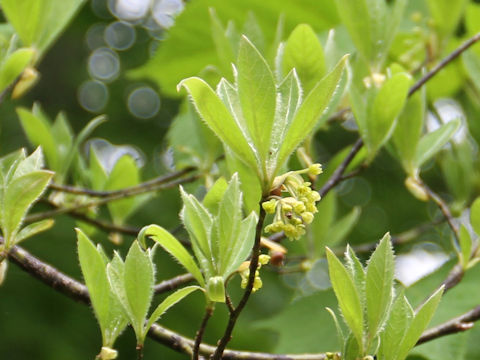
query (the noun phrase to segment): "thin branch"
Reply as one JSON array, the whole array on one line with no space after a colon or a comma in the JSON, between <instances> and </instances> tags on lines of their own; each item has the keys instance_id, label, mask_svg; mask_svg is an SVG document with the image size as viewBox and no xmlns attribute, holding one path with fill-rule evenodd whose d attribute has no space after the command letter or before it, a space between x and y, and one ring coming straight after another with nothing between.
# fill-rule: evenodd
<instances>
[{"instance_id":1,"label":"thin branch","mask_svg":"<svg viewBox=\"0 0 480 360\"><path fill-rule=\"evenodd\" d=\"M409 91L408 96L410 96L418 90L434 76L441 70L458 57L469 48L473 45L480 40L480 33L478 33L466 41L457 48L447 56L443 59L431 70L420 79L411 87Z\"/></svg>"},{"instance_id":2,"label":"thin branch","mask_svg":"<svg viewBox=\"0 0 480 360\"><path fill-rule=\"evenodd\" d=\"M129 187L122 189L110 191L98 191L86 188L82 188L66 185L62 185L53 183L49 184L49 188L56 191L69 193L79 195L83 195L102 198L115 196L132 193L137 194L141 191L144 192L152 191L156 190L156 187L169 182L190 173L197 169L194 167L188 167L179 171L165 175L160 176L150 180L131 187Z\"/></svg>"},{"instance_id":3,"label":"thin branch","mask_svg":"<svg viewBox=\"0 0 480 360\"><path fill-rule=\"evenodd\" d=\"M165 280L159 283L154 286L154 294L158 294L166 292L177 289L177 288L190 282L194 280L194 276L189 273L179 275L175 277L168 280Z\"/></svg>"},{"instance_id":4,"label":"thin branch","mask_svg":"<svg viewBox=\"0 0 480 360\"><path fill-rule=\"evenodd\" d=\"M459 231L455 223L454 224L454 219L448 206L439 195L432 190L425 184L421 183L422 188L425 190L430 199L436 203L445 218L455 237L457 244L459 243Z\"/></svg>"},{"instance_id":5,"label":"thin branch","mask_svg":"<svg viewBox=\"0 0 480 360\"><path fill-rule=\"evenodd\" d=\"M192 355L192 360L198 360L199 358L199 350L207 324L213 313L214 309L214 304L215 303L211 302L206 305L205 313L198 331L197 331L194 343Z\"/></svg>"},{"instance_id":6,"label":"thin branch","mask_svg":"<svg viewBox=\"0 0 480 360\"><path fill-rule=\"evenodd\" d=\"M444 336L461 332L471 329L476 321L480 320L480 305L471 310L457 317L447 321L444 323L427 330L421 336L416 345L419 345L424 343Z\"/></svg>"},{"instance_id":7,"label":"thin branch","mask_svg":"<svg viewBox=\"0 0 480 360\"><path fill-rule=\"evenodd\" d=\"M126 192L115 193L109 196L81 204L78 204L31 215L25 218L25 222L30 223L63 214L77 211L84 208L100 206L108 203L112 201L138 195L147 192L167 189L175 187L181 184L193 182L199 178L199 174L185 178L178 179L152 187L142 187Z\"/></svg>"},{"instance_id":8,"label":"thin branch","mask_svg":"<svg viewBox=\"0 0 480 360\"><path fill-rule=\"evenodd\" d=\"M230 313L229 320L223 336L219 341L217 348L211 357L212 360L220 360L228 342L231 340L233 330L237 321L238 317L244 308L252 292L257 269L258 265L258 261L260 253L261 237L263 229L263 226L266 214L262 206L263 200L265 200L263 196L259 204L259 217L256 228L255 239L250 262L248 282L244 293L240 301L234 311Z\"/></svg>"},{"instance_id":9,"label":"thin branch","mask_svg":"<svg viewBox=\"0 0 480 360\"><path fill-rule=\"evenodd\" d=\"M109 222L98 219L94 219L83 213L75 211L71 211L67 214L79 220L92 225L98 229L108 232L112 232L135 236L140 232L141 228L125 225L119 225Z\"/></svg>"},{"instance_id":10,"label":"thin branch","mask_svg":"<svg viewBox=\"0 0 480 360\"><path fill-rule=\"evenodd\" d=\"M322 198L333 188L340 182L344 172L348 166L363 146L363 141L360 137L355 143L351 149L349 153L342 162L337 168L327 181L318 192Z\"/></svg>"}]
</instances>

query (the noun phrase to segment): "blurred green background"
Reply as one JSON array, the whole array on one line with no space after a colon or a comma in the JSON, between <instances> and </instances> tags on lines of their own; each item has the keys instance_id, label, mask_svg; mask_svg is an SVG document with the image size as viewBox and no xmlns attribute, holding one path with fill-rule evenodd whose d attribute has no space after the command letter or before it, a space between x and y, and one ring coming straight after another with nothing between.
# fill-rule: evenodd
<instances>
[{"instance_id":1,"label":"blurred green background","mask_svg":"<svg viewBox=\"0 0 480 360\"><path fill-rule=\"evenodd\" d=\"M333 0L240 1L204 0L151 0L90 0L44 57L38 69L42 78L22 100L5 100L0 109L0 153L5 154L22 146L29 146L15 112L17 106L31 107L37 101L51 118L64 110L76 133L96 114L107 114L109 121L94 132L94 137L106 139L113 144L129 144L141 153L145 162L142 175L145 180L164 173L169 169L165 134L180 109L181 100L174 87L183 77L200 74L208 64L219 65L212 40L208 8L213 6L224 25L232 18L238 26L250 20L252 11L264 35L264 44L272 43L279 16L284 15L286 36L298 23L311 23L324 43L329 28L337 27L342 49L348 51L352 46L339 22ZM93 359L101 344L100 334L91 310L40 283L11 263L7 279L0 289L0 359L13 360ZM281 276L273 269L267 268L263 273L264 288L254 296L241 317L230 346L237 349L296 353L338 350L333 323L324 308L337 308L332 290L320 290L314 286L307 292L298 289L299 278ZM362 208L360 219L348 238L348 242L355 244L377 241L387 231L396 234L438 217L437 209L412 197L403 185L404 175L400 165L384 150L371 167L355 178L344 182L337 190L339 215L347 214L355 205ZM59 216L54 229L25 243L25 249L76 279L81 279L76 252L75 221L66 216ZM139 227L155 222L171 230L179 225L180 202L177 189L158 193L128 222ZM421 358L444 359L476 358L475 347L470 341L479 331L475 330L467 334L456 335L420 348ZM197 294L181 303L162 318L160 323L191 338L201 321L203 298ZM448 294L435 321L444 320L476 304L480 296L475 274L469 274L464 284ZM325 164L336 153L356 140L356 134L337 123L314 136L318 159ZM416 242L430 251L451 255L450 241L445 227L441 225L424 233ZM442 96L456 96L466 113L472 139L480 139L478 105L459 87ZM411 288L412 303L416 304L435 287L448 269L448 264L439 271ZM225 309L218 305L213 319L209 324L205 340L213 344L222 333L227 318ZM182 359L186 357L148 339L145 349L145 359ZM431 187L443 194L448 190L440 165L431 162L423 175ZM181 273L182 269L167 256L157 252L157 280L164 280ZM126 330L117 343L121 359L134 359L135 341L132 331ZM411 26L410 16L416 12L429 16L425 1L411 1L402 27ZM95 238L110 251L115 247L100 232ZM292 255L303 251L299 245L287 243ZM237 299L240 293L238 278L231 287ZM124 255L132 238L126 237L120 250ZM415 244L408 244L397 251L409 252ZM446 349L454 349L459 353L445 353ZM457 300L454 311L448 306Z\"/></svg>"}]
</instances>

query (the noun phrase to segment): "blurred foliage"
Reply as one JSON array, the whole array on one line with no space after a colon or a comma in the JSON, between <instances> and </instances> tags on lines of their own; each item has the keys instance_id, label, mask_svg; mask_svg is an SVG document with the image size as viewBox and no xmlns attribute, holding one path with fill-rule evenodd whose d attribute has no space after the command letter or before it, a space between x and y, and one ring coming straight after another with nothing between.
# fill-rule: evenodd
<instances>
[{"instance_id":1,"label":"blurred foliage","mask_svg":"<svg viewBox=\"0 0 480 360\"><path fill-rule=\"evenodd\" d=\"M222 76L234 80L229 60L236 58L236 45L225 52L225 42L245 32L273 68L278 44L287 39L297 24L309 23L327 55L320 71L330 70L343 54L354 51L361 40L349 37L347 26L340 24L350 15L338 14L334 0L270 0L261 2L249 0L195 0L177 3L175 12L157 14L153 6L127 20L127 37L135 34L129 46L107 40L108 27L123 19L114 0L88 0L56 41L40 44L35 66L39 74L36 85L20 99L7 99L1 104L0 153L4 155L23 146L33 150L38 144L26 138L16 108L30 109L37 101L47 122L65 110L71 134L79 134L96 115L105 114L109 119L92 132L98 144L107 139L117 162L114 168L96 158L98 149L90 142L72 147L86 162L63 158L65 168L75 161L78 178L61 172L61 181L106 190L132 185L178 168L196 165L206 177L185 188L200 198L220 173L226 174L236 159L215 163L222 151L219 142L175 88L183 78L201 75L213 87ZM422 146L436 153L416 167L411 143L399 145L394 132L392 141L387 140L396 114L374 114L390 118L380 137L369 144L371 165L357 176L343 182L319 204L319 215L304 243L286 243L290 260L285 271L301 268L301 273L279 275L272 266L262 269L263 288L250 301L237 326L230 347L269 352L318 352L339 349L333 322L324 307L336 308L336 301L328 282L323 246L360 245L375 242L388 231L393 235L441 218L436 205L416 199L404 185L405 178L421 171L422 180L449 201L454 215L467 225L468 207L480 193L478 146L480 139L480 46L472 47L430 81L425 90L406 102L414 126L432 132L456 121L460 129L449 144L439 141ZM93 358L102 344L91 309L58 294L11 264L6 281L0 289L0 357L11 360L35 359L44 360ZM408 90L407 71L415 79L465 40L480 30L478 1L409 0L399 23L397 36L388 40L382 60L374 59L375 68L385 72L385 64L404 81L402 99ZM169 230L179 227L181 203L178 189L163 191L154 196L109 204L113 222L141 227L154 222ZM60 215L51 230L24 244L27 250L77 279L82 279L76 251L75 220ZM310 139L309 157L326 165L324 174L319 177L317 185L323 184L348 152L348 148L357 138L355 122L348 115L346 121L326 123ZM479 335L478 325L468 332L443 338L414 349L412 359L472 359L480 357L475 340ZM478 267L468 271L461 284L445 295L433 320L435 325L472 308L479 300ZM162 324L192 338L200 322L204 296L195 293L162 317ZM455 250L447 224L441 223L396 248L396 254L408 254L420 246L453 259ZM436 288L454 264L452 260L405 291L415 307ZM160 250L155 255L157 280L169 279L184 270ZM14 74L20 73L33 58L11 39L12 30L1 27L0 32L0 52L12 45L18 56L24 56ZM204 341L214 343L222 334L228 311L219 307L209 325ZM182 359L186 357L146 338L145 358ZM102 231L88 232L110 254L116 248L125 256L134 238L125 235L121 245L113 244ZM128 330L118 339L119 359L135 358L135 335ZM359 75L351 81L361 85L369 70L370 50L364 50L362 61L354 54L352 65ZM154 97L135 99L134 90L154 89ZM19 36L25 45L35 44L34 30ZM133 174L117 183L108 180L111 172ZM230 285L234 300L242 296L237 278ZM243 186L255 187L246 169L241 176ZM0 85L12 79L1 74L4 68L11 69L6 62L0 65ZM422 106L430 111L416 122L414 117ZM72 7L64 11L75 12L82 1L67 1ZM374 90L361 93L358 98L381 96ZM410 152L409 162L398 162L398 154ZM12 1L0 0L6 15ZM346 105L346 97L335 100L340 109ZM45 204L36 204L34 210L48 210ZM285 50L296 61L288 41ZM252 200L245 198L246 208L253 209ZM52 41L58 34L54 26L50 32ZM369 155L361 152L357 166ZM296 166L302 161L294 157L289 161ZM96 162L96 171L83 171ZM108 218L106 211L98 211L97 216ZM96 69L95 58L105 62ZM295 260L307 251L308 259ZM324 55L314 45L319 60ZM182 229L177 238L188 238ZM309 73L299 73L302 82ZM420 132L409 140L420 139ZM380 27L372 36L382 34ZM51 161L44 146L47 163ZM94 86L82 92L86 84Z\"/></svg>"}]
</instances>

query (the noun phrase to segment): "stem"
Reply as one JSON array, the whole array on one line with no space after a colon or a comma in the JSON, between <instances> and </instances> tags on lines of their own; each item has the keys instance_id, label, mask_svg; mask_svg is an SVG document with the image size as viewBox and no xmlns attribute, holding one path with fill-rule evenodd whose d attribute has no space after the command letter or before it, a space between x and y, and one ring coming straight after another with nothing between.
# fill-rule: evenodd
<instances>
[{"instance_id":1,"label":"stem","mask_svg":"<svg viewBox=\"0 0 480 360\"><path fill-rule=\"evenodd\" d=\"M261 235L263 230L263 226L266 214L262 206L263 201L266 199L263 195L259 205L260 210L259 217L256 228L255 239L254 245L252 251L252 256L250 262L248 282L244 293L238 305L230 314L228 323L223 336L219 341L217 348L211 358L213 360L220 360L228 342L231 340L233 329L239 316L246 304L252 292L255 278L255 274L258 266L258 260L260 253L260 249Z\"/></svg>"},{"instance_id":2,"label":"stem","mask_svg":"<svg viewBox=\"0 0 480 360\"><path fill-rule=\"evenodd\" d=\"M143 358L143 344L137 344L136 348L137 356L137 360L142 360Z\"/></svg>"},{"instance_id":3,"label":"stem","mask_svg":"<svg viewBox=\"0 0 480 360\"><path fill-rule=\"evenodd\" d=\"M112 201L134 196L151 191L161 190L175 187L180 184L192 182L198 179L200 175L196 175L187 178L183 178L151 187L150 186L140 187L135 187L130 191L127 192L123 191L115 193L103 198L81 204L78 204L36 214L31 215L25 218L25 223L30 223L52 217L58 215L77 211L84 208L100 206L108 203Z\"/></svg>"},{"instance_id":4,"label":"stem","mask_svg":"<svg viewBox=\"0 0 480 360\"><path fill-rule=\"evenodd\" d=\"M465 51L473 45L480 40L480 33L478 33L466 41L457 48L443 59L431 70L426 74L410 88L408 95L409 97L418 90L434 76L441 70L458 57Z\"/></svg>"},{"instance_id":5,"label":"stem","mask_svg":"<svg viewBox=\"0 0 480 360\"><path fill-rule=\"evenodd\" d=\"M209 302L206 306L205 313L198 331L197 331L193 348L192 356L192 360L198 360L199 358L199 350L207 324L209 320L213 313L215 304L213 302Z\"/></svg>"}]
</instances>

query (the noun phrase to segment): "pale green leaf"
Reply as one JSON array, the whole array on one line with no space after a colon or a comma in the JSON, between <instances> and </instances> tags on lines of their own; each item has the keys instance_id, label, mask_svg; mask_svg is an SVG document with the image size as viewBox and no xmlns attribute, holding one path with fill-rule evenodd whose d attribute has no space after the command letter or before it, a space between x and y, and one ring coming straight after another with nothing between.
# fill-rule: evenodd
<instances>
[{"instance_id":1,"label":"pale green leaf","mask_svg":"<svg viewBox=\"0 0 480 360\"><path fill-rule=\"evenodd\" d=\"M0 91L4 90L11 84L15 81L17 77L21 75L25 68L30 64L35 53L34 49L28 48L20 48L14 52L4 60L0 66Z\"/></svg>"},{"instance_id":2,"label":"pale green leaf","mask_svg":"<svg viewBox=\"0 0 480 360\"><path fill-rule=\"evenodd\" d=\"M324 76L326 71L325 58L322 46L311 26L306 24L299 24L290 35L285 45L283 60L283 67L284 73L288 73L293 68L295 68L302 85L303 92L307 95L319 80Z\"/></svg>"},{"instance_id":3,"label":"pale green leaf","mask_svg":"<svg viewBox=\"0 0 480 360\"><path fill-rule=\"evenodd\" d=\"M39 146L34 152L24 159L18 163L18 165L15 169L9 181L11 181L17 178L35 171L38 171L42 169L44 165L44 160L42 150Z\"/></svg>"},{"instance_id":4,"label":"pale green leaf","mask_svg":"<svg viewBox=\"0 0 480 360\"><path fill-rule=\"evenodd\" d=\"M214 8L209 9L211 28L211 32L217 55L218 58L222 67L223 73L228 74L231 70L231 65L234 61L235 57L234 54L234 50L230 41L228 38L220 20L218 17Z\"/></svg>"},{"instance_id":5,"label":"pale green leaf","mask_svg":"<svg viewBox=\"0 0 480 360\"><path fill-rule=\"evenodd\" d=\"M157 307L152 314L146 325L144 337L148 331L153 324L171 307L180 301L193 292L200 289L201 291L201 288L197 286L190 286L183 288L176 291L163 300Z\"/></svg>"},{"instance_id":6,"label":"pale green leaf","mask_svg":"<svg viewBox=\"0 0 480 360\"><path fill-rule=\"evenodd\" d=\"M366 273L364 268L362 264L357 256L354 251L348 243L345 253L346 268L354 282L359 297L363 308L365 306L366 298L365 294L366 290Z\"/></svg>"},{"instance_id":7,"label":"pale green leaf","mask_svg":"<svg viewBox=\"0 0 480 360\"><path fill-rule=\"evenodd\" d=\"M470 221L473 228L477 235L480 236L480 197L477 197L471 206L470 211Z\"/></svg>"},{"instance_id":8,"label":"pale green leaf","mask_svg":"<svg viewBox=\"0 0 480 360\"><path fill-rule=\"evenodd\" d=\"M392 138L405 171L412 176L415 170L414 168L414 164L418 143L419 143L424 121L426 104L425 103L426 97L425 99L426 91L424 86L423 88L408 99L404 108L398 119Z\"/></svg>"},{"instance_id":9,"label":"pale green leaf","mask_svg":"<svg viewBox=\"0 0 480 360\"><path fill-rule=\"evenodd\" d=\"M414 347L421 335L428 325L436 310L441 299L444 290L444 286L442 286L415 312L415 316L411 322L409 327L405 335L398 348L398 351L394 360L405 360L409 351Z\"/></svg>"},{"instance_id":10,"label":"pale green leaf","mask_svg":"<svg viewBox=\"0 0 480 360\"><path fill-rule=\"evenodd\" d=\"M273 75L266 61L253 44L243 35L240 41L237 63L238 71L237 80L238 94L246 126L260 158L264 161L268 155L271 134L275 116L276 98L276 89Z\"/></svg>"},{"instance_id":11,"label":"pale green leaf","mask_svg":"<svg viewBox=\"0 0 480 360\"><path fill-rule=\"evenodd\" d=\"M217 136L241 158L245 162L252 168L257 168L257 160L251 146L247 141L242 131L240 126L235 120L226 107L206 82L199 78L192 77L184 80L179 85L179 87L185 87L190 94L196 108L202 118Z\"/></svg>"},{"instance_id":12,"label":"pale green leaf","mask_svg":"<svg viewBox=\"0 0 480 360\"><path fill-rule=\"evenodd\" d=\"M343 317L353 334L358 344L362 344L363 334L363 310L357 288L350 274L344 266L331 250L327 248L326 252L329 268L330 280L339 304Z\"/></svg>"},{"instance_id":13,"label":"pale green leaf","mask_svg":"<svg viewBox=\"0 0 480 360\"><path fill-rule=\"evenodd\" d=\"M219 205L218 215L215 221L217 225L219 248L218 256L217 260L219 273L222 275L229 265L229 256L231 252L236 250L233 245L237 241L242 219L242 194L240 190L240 184L238 178L238 174L234 174L231 179Z\"/></svg>"},{"instance_id":14,"label":"pale green leaf","mask_svg":"<svg viewBox=\"0 0 480 360\"><path fill-rule=\"evenodd\" d=\"M134 318L127 296L125 286L124 276L125 272L125 265L119 254L115 252L112 260L107 266L107 277L111 288L114 295L117 299L121 305L124 314L126 318L128 318L130 322Z\"/></svg>"},{"instance_id":15,"label":"pale green leaf","mask_svg":"<svg viewBox=\"0 0 480 360\"><path fill-rule=\"evenodd\" d=\"M158 225L150 225L143 228L140 232L138 237L140 242L143 242L144 237L150 237L158 243L162 248L173 256L186 270L190 272L203 288L205 285L203 277L197 265L191 256L177 239L167 231Z\"/></svg>"},{"instance_id":16,"label":"pale green leaf","mask_svg":"<svg viewBox=\"0 0 480 360\"><path fill-rule=\"evenodd\" d=\"M56 142L51 129L51 125L46 118L43 117L41 113L37 115L30 111L24 108L17 108L17 113L24 131L25 132L30 143L35 146L41 146L44 152L50 168L53 170L59 170L59 161L56 146Z\"/></svg>"},{"instance_id":17,"label":"pale green leaf","mask_svg":"<svg viewBox=\"0 0 480 360\"><path fill-rule=\"evenodd\" d=\"M338 84L341 78L344 73L344 69L348 56L344 56L332 71L319 81L315 86L297 111L295 116L291 123L279 152L277 163L277 168L283 164L295 149L310 133L317 121L328 106L332 97L338 89Z\"/></svg>"},{"instance_id":18,"label":"pale green leaf","mask_svg":"<svg viewBox=\"0 0 480 360\"><path fill-rule=\"evenodd\" d=\"M458 0L453 2L449 0L427 0L428 8L429 6L430 13L435 25L435 29L443 35L446 36L450 35L456 28L460 20L468 0Z\"/></svg>"},{"instance_id":19,"label":"pale green leaf","mask_svg":"<svg viewBox=\"0 0 480 360\"><path fill-rule=\"evenodd\" d=\"M367 129L366 144L370 151L370 156L373 157L374 153L388 140L394 128L396 119L400 113L404 106L411 81L410 75L403 73L397 73L387 80L383 85L377 94L370 108L366 121Z\"/></svg>"},{"instance_id":20,"label":"pale green leaf","mask_svg":"<svg viewBox=\"0 0 480 360\"><path fill-rule=\"evenodd\" d=\"M47 230L51 228L54 224L54 220L52 219L48 219L44 220L29 224L21 229L15 237L15 243L18 244L22 241L39 233Z\"/></svg>"},{"instance_id":21,"label":"pale green leaf","mask_svg":"<svg viewBox=\"0 0 480 360\"><path fill-rule=\"evenodd\" d=\"M125 291L131 311L133 316L130 320L137 336L137 343L142 344L145 336L143 330L153 295L154 275L154 267L150 256L142 250L138 242L134 241L131 246L125 260L124 277Z\"/></svg>"},{"instance_id":22,"label":"pale green leaf","mask_svg":"<svg viewBox=\"0 0 480 360\"><path fill-rule=\"evenodd\" d=\"M462 224L460 228L459 233L460 259L459 259L461 264L464 269L467 269L470 259L472 251L472 240L468 231L464 225Z\"/></svg>"},{"instance_id":23,"label":"pale green leaf","mask_svg":"<svg viewBox=\"0 0 480 360\"><path fill-rule=\"evenodd\" d=\"M226 262L226 267L222 275L227 278L232 273L238 270L239 266L247 259L253 247L255 236L256 226L258 219L258 217L254 211L250 215L241 222L238 236L234 238L228 253L228 259Z\"/></svg>"},{"instance_id":24,"label":"pale green leaf","mask_svg":"<svg viewBox=\"0 0 480 360\"><path fill-rule=\"evenodd\" d=\"M390 313L390 315L380 336L381 338L379 352L378 354L379 360L387 360L394 359L400 344L414 316L414 313L404 294L403 289L398 295L393 303Z\"/></svg>"},{"instance_id":25,"label":"pale green leaf","mask_svg":"<svg viewBox=\"0 0 480 360\"><path fill-rule=\"evenodd\" d=\"M9 237L14 236L28 210L44 191L54 173L47 171L35 171L19 177L9 183L5 191L5 195L3 201L2 218L3 222L2 227L3 234L6 239L10 240Z\"/></svg>"},{"instance_id":26,"label":"pale green leaf","mask_svg":"<svg viewBox=\"0 0 480 360\"><path fill-rule=\"evenodd\" d=\"M10 24L12 24L19 36L25 46L32 46L42 52L51 44L66 26L73 17L85 0L64 0L60 1L52 0L24 0L20 1L14 0L2 0L2 9Z\"/></svg>"},{"instance_id":27,"label":"pale green leaf","mask_svg":"<svg viewBox=\"0 0 480 360\"><path fill-rule=\"evenodd\" d=\"M389 309L391 305L393 296L393 283L395 266L390 234L388 232L382 239L376 248L369 260L366 272L366 294L367 316L367 323L371 340L376 336L378 331L382 328L384 322L388 316Z\"/></svg>"},{"instance_id":28,"label":"pale green leaf","mask_svg":"<svg viewBox=\"0 0 480 360\"><path fill-rule=\"evenodd\" d=\"M420 168L424 163L430 159L448 142L458 129L460 125L460 120L457 119L441 126L440 128L434 131L427 134L420 139L417 150L415 160L415 164L417 168Z\"/></svg>"},{"instance_id":29,"label":"pale green leaf","mask_svg":"<svg viewBox=\"0 0 480 360\"><path fill-rule=\"evenodd\" d=\"M228 184L224 177L217 178L217 180L210 189L209 189L202 202L203 204L211 214L217 214L218 212L219 205L223 197L228 186Z\"/></svg>"}]
</instances>

